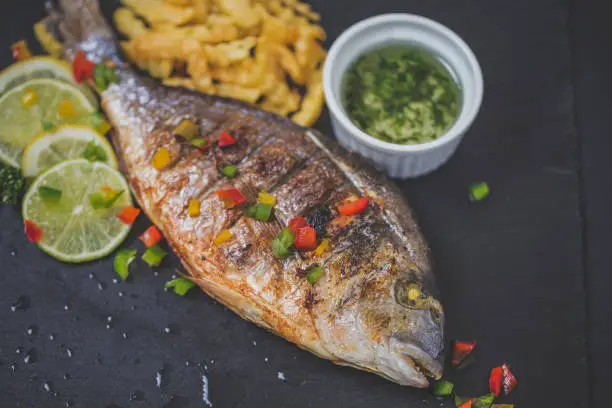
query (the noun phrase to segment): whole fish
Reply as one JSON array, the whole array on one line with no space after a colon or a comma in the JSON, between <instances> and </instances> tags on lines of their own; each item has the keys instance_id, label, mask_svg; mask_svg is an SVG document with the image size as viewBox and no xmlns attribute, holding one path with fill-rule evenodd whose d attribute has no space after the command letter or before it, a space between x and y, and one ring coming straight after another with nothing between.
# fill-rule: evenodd
<instances>
[{"instance_id":1,"label":"whole fish","mask_svg":"<svg viewBox=\"0 0 612 408\"><path fill-rule=\"evenodd\" d=\"M105 22L96 0L60 0L44 23L62 39L68 60L83 49L91 61L113 60L118 63L119 82L100 93L101 103L114 128L113 142L138 203L163 234L187 271L188 277L210 295L243 317L328 360L375 373L403 385L427 387L428 377L441 378L444 355L443 337L444 315L437 293L427 246L404 198L394 185L357 156L350 153L316 131L302 128L283 118L263 112L238 101L163 86L148 78L141 78L120 61L112 30ZM270 243L295 216L304 216L330 244L327 251L295 252L282 260L275 257ZM227 208L215 192L236 188L252 203L260 191L267 191L277 198L272 221L264 222L246 217L242 206ZM211 149L200 149L173 134L173 130L184 120L192 121L213 142ZM369 197L369 204L362 214L341 217L335 206L347 197ZM322 267L325 275L312 285L305 276L314 265ZM221 148L215 143L224 131L235 139L237 144ZM232 179L225 178L219 170L229 164L238 166L238 175ZM162 169L152 165L152 159L163 148L168 160ZM188 214L189 200L200 202L200 215ZM215 238L226 229L232 233L229 241L215 244Z\"/></svg>"}]
</instances>

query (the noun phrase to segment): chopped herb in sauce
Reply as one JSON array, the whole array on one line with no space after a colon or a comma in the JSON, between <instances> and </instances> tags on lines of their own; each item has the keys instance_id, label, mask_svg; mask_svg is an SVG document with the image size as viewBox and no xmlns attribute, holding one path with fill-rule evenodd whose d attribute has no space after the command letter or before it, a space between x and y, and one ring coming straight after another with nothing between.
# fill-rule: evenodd
<instances>
[{"instance_id":1,"label":"chopped herb in sauce","mask_svg":"<svg viewBox=\"0 0 612 408\"><path fill-rule=\"evenodd\" d=\"M446 67L434 56L422 49L411 45L393 45L376 49L360 57L349 69L345 75L343 83L343 104L351 120L362 130L369 135L383 141L398 144L419 144L435 140L447 131L455 122L461 106L461 93L459 87Z\"/></svg>"}]
</instances>

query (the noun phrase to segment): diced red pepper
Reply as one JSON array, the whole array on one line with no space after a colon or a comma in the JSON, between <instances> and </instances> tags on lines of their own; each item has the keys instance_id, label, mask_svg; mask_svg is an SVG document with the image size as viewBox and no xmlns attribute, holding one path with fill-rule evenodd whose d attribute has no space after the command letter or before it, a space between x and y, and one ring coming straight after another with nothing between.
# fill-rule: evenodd
<instances>
[{"instance_id":1,"label":"diced red pepper","mask_svg":"<svg viewBox=\"0 0 612 408\"><path fill-rule=\"evenodd\" d=\"M294 218L290 220L288 226L292 233L296 235L298 234L299 229L310 226L306 219L303 217L294 217Z\"/></svg>"},{"instance_id":2,"label":"diced red pepper","mask_svg":"<svg viewBox=\"0 0 612 408\"><path fill-rule=\"evenodd\" d=\"M224 147L234 145L236 144L236 140L228 133L224 131L223 131L220 136L219 141L218 143L219 147Z\"/></svg>"},{"instance_id":3,"label":"diced red pepper","mask_svg":"<svg viewBox=\"0 0 612 408\"><path fill-rule=\"evenodd\" d=\"M246 197L236 188L226 190L222 190L215 192L218 197L223 200L227 208L231 208L242 203L246 202Z\"/></svg>"},{"instance_id":4,"label":"diced red pepper","mask_svg":"<svg viewBox=\"0 0 612 408\"><path fill-rule=\"evenodd\" d=\"M157 227L153 225L146 230L139 238L143 242L147 248L149 248L155 245L162 240L162 236Z\"/></svg>"},{"instance_id":5,"label":"diced red pepper","mask_svg":"<svg viewBox=\"0 0 612 408\"><path fill-rule=\"evenodd\" d=\"M473 400L474 399L471 399L466 402L462 404L458 407L456 408L472 408Z\"/></svg>"},{"instance_id":6,"label":"diced red pepper","mask_svg":"<svg viewBox=\"0 0 612 408\"><path fill-rule=\"evenodd\" d=\"M95 63L87 59L84 50L79 50L76 55L73 62L73 72L74 78L77 83L81 83L89 79L92 79L93 77L95 67Z\"/></svg>"},{"instance_id":7,"label":"diced red pepper","mask_svg":"<svg viewBox=\"0 0 612 408\"><path fill-rule=\"evenodd\" d=\"M467 342L455 341L454 340L452 348L452 365L455 367L459 366L473 351L476 345L476 341Z\"/></svg>"},{"instance_id":8,"label":"diced red pepper","mask_svg":"<svg viewBox=\"0 0 612 408\"><path fill-rule=\"evenodd\" d=\"M491 370L489 381L489 391L497 397L501 394L502 387L504 380L502 367L496 367Z\"/></svg>"},{"instance_id":9,"label":"diced red pepper","mask_svg":"<svg viewBox=\"0 0 612 408\"><path fill-rule=\"evenodd\" d=\"M132 206L125 206L117 216L118 219L125 224L130 225L132 225L135 221L139 214L140 214L141 210L136 208Z\"/></svg>"},{"instance_id":10,"label":"diced red pepper","mask_svg":"<svg viewBox=\"0 0 612 408\"><path fill-rule=\"evenodd\" d=\"M346 200L337 206L339 213L346 216L358 214L362 213L366 208L369 202L369 197L362 197L355 200Z\"/></svg>"},{"instance_id":11,"label":"diced red pepper","mask_svg":"<svg viewBox=\"0 0 612 408\"><path fill-rule=\"evenodd\" d=\"M35 243L39 243L42 239L43 233L42 229L34 222L29 220L25 220L24 224L25 228L25 233L27 237L31 242Z\"/></svg>"},{"instance_id":12,"label":"diced red pepper","mask_svg":"<svg viewBox=\"0 0 612 408\"><path fill-rule=\"evenodd\" d=\"M316 230L310 226L299 228L298 230L294 244L295 248L301 251L311 251L317 248L317 241Z\"/></svg>"},{"instance_id":13,"label":"diced red pepper","mask_svg":"<svg viewBox=\"0 0 612 408\"><path fill-rule=\"evenodd\" d=\"M517 386L518 382L516 378L510 370L509 366L507 364L503 364L502 366L503 376L503 386L505 395L509 395L516 386Z\"/></svg>"}]
</instances>

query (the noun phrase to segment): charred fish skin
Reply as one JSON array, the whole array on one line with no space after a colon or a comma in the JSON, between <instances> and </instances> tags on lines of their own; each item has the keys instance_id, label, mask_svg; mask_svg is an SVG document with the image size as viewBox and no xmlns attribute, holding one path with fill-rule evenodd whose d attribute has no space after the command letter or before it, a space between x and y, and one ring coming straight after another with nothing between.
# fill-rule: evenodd
<instances>
[{"instance_id":1,"label":"charred fish skin","mask_svg":"<svg viewBox=\"0 0 612 408\"><path fill-rule=\"evenodd\" d=\"M111 28L105 23L96 0L60 0L59 8L52 10L46 22L53 32L62 33L68 60L81 48L96 62L109 57L118 63L120 81L100 94L104 111L114 126L113 143L139 204L164 235L194 282L239 315L326 359L375 373L403 385L427 387L428 377L441 378L444 356L444 314L435 284L429 250L410 209L397 188L362 159L350 153L320 133L294 125L289 120L265 113L238 101L162 86L153 80L139 77L120 61ZM275 259L269 243L295 215L317 219L317 230L331 242L330 250L320 255L297 252L285 259ZM245 217L241 208L226 208L213 192L230 187L238 188L252 202L263 189L277 196L273 222L262 222ZM203 152L173 136L173 128L186 118L198 123L201 134L216 142L223 130L229 132L239 143L223 149L216 147ZM351 195L370 197L370 203L365 212L357 216L339 216L335 204ZM170 164L159 171L150 164L154 153L163 146L170 154ZM304 277L309 269L321 265L326 274L313 286ZM218 169L227 164L238 165L239 176L232 180L223 177ZM201 202L201 216L189 216L186 206L191 198ZM213 239L224 229L230 230L234 239L216 246Z\"/></svg>"}]
</instances>

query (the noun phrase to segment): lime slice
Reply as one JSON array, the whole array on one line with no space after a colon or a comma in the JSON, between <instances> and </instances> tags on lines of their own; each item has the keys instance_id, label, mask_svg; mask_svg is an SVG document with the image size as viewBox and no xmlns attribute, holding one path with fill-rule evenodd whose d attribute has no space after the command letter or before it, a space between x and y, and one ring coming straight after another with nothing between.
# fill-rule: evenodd
<instances>
[{"instance_id":1,"label":"lime slice","mask_svg":"<svg viewBox=\"0 0 612 408\"><path fill-rule=\"evenodd\" d=\"M38 244L41 249L55 258L65 262L78 263L99 259L109 254L123 242L130 230L130 226L122 223L116 216L124 206L133 205L126 180L118 171L107 165L100 162L93 162L83 159L74 159L60 163L40 175L34 182L24 197L22 210L24 220L35 222L42 230L42 239ZM101 191L108 186L116 192L124 191L117 201L109 208L94 209L90 201L90 196ZM41 193L41 187L62 191L58 202L47 203Z\"/></svg>"},{"instance_id":2,"label":"lime slice","mask_svg":"<svg viewBox=\"0 0 612 408\"><path fill-rule=\"evenodd\" d=\"M93 104L97 106L97 98L94 92L85 84L77 84L74 79L71 67L65 62L52 57L43 56L41 57L34 57L12 64L0 73L0 94L12 88L32 79L43 78L50 78L55 79L76 85L90 100Z\"/></svg>"},{"instance_id":3,"label":"lime slice","mask_svg":"<svg viewBox=\"0 0 612 408\"><path fill-rule=\"evenodd\" d=\"M112 147L106 138L98 133L92 128L80 125L65 125L42 133L31 142L24 150L21 167L24 177L28 178L35 177L47 169L65 160L79 158L85 158L84 154L89 146L95 146L103 151L103 156L107 160L100 160L116 169L118 168L117 161Z\"/></svg>"},{"instance_id":4,"label":"lime slice","mask_svg":"<svg viewBox=\"0 0 612 408\"><path fill-rule=\"evenodd\" d=\"M53 79L34 79L12 88L0 97L0 155L0 159L15 167L19 167L23 150L42 129L44 123L59 125L64 124L88 124L91 120L91 114L96 111L95 106L73 85ZM60 106L71 105L70 115L60 115ZM32 96L28 103L24 103L28 96Z\"/></svg>"}]
</instances>

